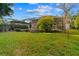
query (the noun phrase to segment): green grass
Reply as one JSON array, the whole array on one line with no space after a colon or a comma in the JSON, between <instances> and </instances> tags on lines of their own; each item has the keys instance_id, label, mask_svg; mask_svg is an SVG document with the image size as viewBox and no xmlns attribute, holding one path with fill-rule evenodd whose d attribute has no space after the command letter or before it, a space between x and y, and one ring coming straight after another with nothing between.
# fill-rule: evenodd
<instances>
[{"instance_id":1,"label":"green grass","mask_svg":"<svg viewBox=\"0 0 79 59\"><path fill-rule=\"evenodd\" d=\"M69 31L69 37L67 33L66 34L64 33L36 33L22 32L1 32L0 35L0 55L3 56L19 56L17 55L22 56L71 56L71 55L75 56L79 56L79 32L75 31L71 31L70 33Z\"/></svg>"}]
</instances>

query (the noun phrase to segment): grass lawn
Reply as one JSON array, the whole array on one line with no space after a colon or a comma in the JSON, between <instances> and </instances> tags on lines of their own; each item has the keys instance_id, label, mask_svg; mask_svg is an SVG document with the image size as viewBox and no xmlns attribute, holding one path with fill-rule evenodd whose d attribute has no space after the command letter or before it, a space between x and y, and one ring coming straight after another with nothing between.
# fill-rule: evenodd
<instances>
[{"instance_id":1,"label":"grass lawn","mask_svg":"<svg viewBox=\"0 0 79 59\"><path fill-rule=\"evenodd\" d=\"M69 37L67 34L61 33L36 33L22 32L1 32L0 35L0 53L1 57L3 55L8 56L6 55L11 56L16 56L18 55L21 56L19 55L24 56L38 56L36 55L41 56L62 56L66 55L67 56L71 55L76 56L74 55L78 56L77 55L79 56L79 32L74 32L76 31L72 32L69 34Z\"/></svg>"}]
</instances>

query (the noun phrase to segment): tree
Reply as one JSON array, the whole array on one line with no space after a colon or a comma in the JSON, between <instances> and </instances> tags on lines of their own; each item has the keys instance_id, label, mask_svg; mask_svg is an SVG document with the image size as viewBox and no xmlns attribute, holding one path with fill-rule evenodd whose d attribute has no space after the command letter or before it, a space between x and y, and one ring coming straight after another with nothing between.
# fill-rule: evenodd
<instances>
[{"instance_id":1,"label":"tree","mask_svg":"<svg viewBox=\"0 0 79 59\"><path fill-rule=\"evenodd\" d=\"M4 23L3 22L1 17L0 20L0 24Z\"/></svg>"},{"instance_id":2,"label":"tree","mask_svg":"<svg viewBox=\"0 0 79 59\"><path fill-rule=\"evenodd\" d=\"M0 21L4 24L2 25L5 25L5 23L3 19L3 16L9 16L13 14L13 9L12 11L11 6L14 4L4 3L0 3L0 18L1 20ZM3 26L2 30L3 29L4 32L4 26Z\"/></svg>"},{"instance_id":3,"label":"tree","mask_svg":"<svg viewBox=\"0 0 79 59\"><path fill-rule=\"evenodd\" d=\"M53 21L54 17L50 16L43 16L38 20L37 25L37 27L38 29L43 30L47 32L51 31L52 29Z\"/></svg>"},{"instance_id":4,"label":"tree","mask_svg":"<svg viewBox=\"0 0 79 59\"><path fill-rule=\"evenodd\" d=\"M0 17L2 18L4 16L9 16L13 14L13 9L12 11L11 7L13 4L6 3L4 4L5 3L0 3Z\"/></svg>"},{"instance_id":5,"label":"tree","mask_svg":"<svg viewBox=\"0 0 79 59\"><path fill-rule=\"evenodd\" d=\"M76 16L75 16L73 21L72 24L75 29L79 29L79 11Z\"/></svg>"},{"instance_id":6,"label":"tree","mask_svg":"<svg viewBox=\"0 0 79 59\"><path fill-rule=\"evenodd\" d=\"M74 7L79 5L77 4L73 3L75 4L69 3L61 3L63 4L59 4L57 7L63 10L64 12L63 20L64 30L70 29L70 24L71 18L69 14L69 12L70 14L73 7L74 9Z\"/></svg>"}]
</instances>

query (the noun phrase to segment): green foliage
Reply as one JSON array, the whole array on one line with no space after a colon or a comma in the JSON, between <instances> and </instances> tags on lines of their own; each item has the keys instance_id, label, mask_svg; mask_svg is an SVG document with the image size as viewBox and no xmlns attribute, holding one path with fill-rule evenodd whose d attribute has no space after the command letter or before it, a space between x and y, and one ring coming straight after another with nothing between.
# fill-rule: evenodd
<instances>
[{"instance_id":1,"label":"green foliage","mask_svg":"<svg viewBox=\"0 0 79 59\"><path fill-rule=\"evenodd\" d=\"M71 24L72 26L73 27L77 29L79 29L79 14L77 14Z\"/></svg>"},{"instance_id":2,"label":"green foliage","mask_svg":"<svg viewBox=\"0 0 79 59\"><path fill-rule=\"evenodd\" d=\"M5 16L9 16L13 14L13 9L12 11L11 7L13 4L6 3L4 4L5 3L0 3L0 17Z\"/></svg>"},{"instance_id":3,"label":"green foliage","mask_svg":"<svg viewBox=\"0 0 79 59\"><path fill-rule=\"evenodd\" d=\"M12 11L11 6L14 4L4 3L0 3L0 24L4 24L3 23L5 24L3 18L3 16L9 16L13 14L13 9ZM5 29L4 30L5 27L1 25L2 26L0 27L1 29L2 30L4 31ZM4 27L2 29L1 27Z\"/></svg>"},{"instance_id":4,"label":"green foliage","mask_svg":"<svg viewBox=\"0 0 79 59\"><path fill-rule=\"evenodd\" d=\"M76 28L79 28L79 15L77 15L76 20L75 18L74 24Z\"/></svg>"},{"instance_id":5,"label":"green foliage","mask_svg":"<svg viewBox=\"0 0 79 59\"><path fill-rule=\"evenodd\" d=\"M3 22L3 19L1 17L0 19L0 24L4 23Z\"/></svg>"},{"instance_id":6,"label":"green foliage","mask_svg":"<svg viewBox=\"0 0 79 59\"><path fill-rule=\"evenodd\" d=\"M54 17L50 16L43 16L38 20L37 27L38 29L47 31L51 31L54 19Z\"/></svg>"}]
</instances>

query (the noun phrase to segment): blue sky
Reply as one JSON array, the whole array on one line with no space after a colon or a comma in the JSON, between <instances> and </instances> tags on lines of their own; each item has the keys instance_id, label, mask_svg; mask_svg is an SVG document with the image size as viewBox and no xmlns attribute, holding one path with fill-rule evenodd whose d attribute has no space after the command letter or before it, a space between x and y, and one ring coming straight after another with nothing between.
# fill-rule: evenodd
<instances>
[{"instance_id":1,"label":"blue sky","mask_svg":"<svg viewBox=\"0 0 79 59\"><path fill-rule=\"evenodd\" d=\"M14 12L14 14L12 16L13 20L14 19L20 20L28 18L37 17L44 15L50 15L57 16L55 15L59 16L63 14L63 10L56 7L57 4L55 3L15 3L12 8ZM77 11L79 8L77 7L76 7L71 10L73 11Z\"/></svg>"}]
</instances>

